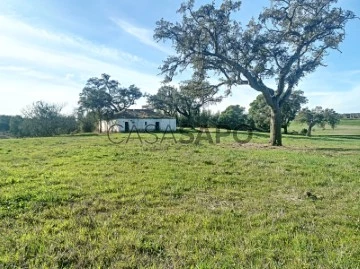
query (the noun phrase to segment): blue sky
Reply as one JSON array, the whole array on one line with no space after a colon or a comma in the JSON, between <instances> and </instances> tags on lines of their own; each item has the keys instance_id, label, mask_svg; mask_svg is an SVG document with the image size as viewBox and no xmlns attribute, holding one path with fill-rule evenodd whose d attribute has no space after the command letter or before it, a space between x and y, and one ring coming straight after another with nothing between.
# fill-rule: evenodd
<instances>
[{"instance_id":1,"label":"blue sky","mask_svg":"<svg viewBox=\"0 0 360 269\"><path fill-rule=\"evenodd\" d=\"M161 62L173 51L170 44L156 43L152 38L155 22L161 18L175 21L179 16L175 13L182 1L170 0L158 0L154 1L144 0L33 0L29 1L19 0L0 0L0 114L16 115L21 113L22 109L33 102L40 100L48 102L66 104L64 112L71 113L77 105L78 97L88 78L107 73L117 80L124 86L135 84L144 92L155 93L161 84L162 77L158 75ZM309 100L309 108L317 105L333 108L339 112L360 112L360 20L348 23L346 40L341 45L342 54L333 50L326 59L327 67L321 68L301 81L298 88L304 90ZM223 110L229 105L239 104L247 108L258 93L247 86L242 86L233 89L232 95L216 106L209 107L214 111ZM270 2L267 0L243 0L243 6L239 16L244 24L253 16L257 17L260 10ZM341 0L338 4L360 15L360 0ZM137 102L137 108L146 103L144 98ZM209 1L197 0L197 5Z\"/></svg>"}]
</instances>

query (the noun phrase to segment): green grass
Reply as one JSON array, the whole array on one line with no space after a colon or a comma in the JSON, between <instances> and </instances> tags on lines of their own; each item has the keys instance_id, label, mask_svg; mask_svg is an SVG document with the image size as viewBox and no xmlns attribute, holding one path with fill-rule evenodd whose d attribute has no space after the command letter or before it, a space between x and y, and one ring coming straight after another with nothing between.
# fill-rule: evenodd
<instances>
[{"instance_id":1,"label":"green grass","mask_svg":"<svg viewBox=\"0 0 360 269\"><path fill-rule=\"evenodd\" d=\"M334 130L328 125L325 126L325 129L319 126L315 126L313 129L312 134L313 136L332 135L355 135L360 136L360 119L342 119L339 125L337 125ZM300 132L302 129L307 128L306 124L302 124L298 122L294 121L290 124L290 125L288 129L289 132L294 131Z\"/></svg>"},{"instance_id":2,"label":"green grass","mask_svg":"<svg viewBox=\"0 0 360 269\"><path fill-rule=\"evenodd\" d=\"M211 144L203 140L198 144L176 144L170 139L152 144L140 143L135 135L125 144L111 144L105 136L84 136L26 139L0 139L0 268L360 268L360 181L360 141L353 136L327 136L310 138L290 135L284 137L285 148L267 147L268 134L254 134L251 144L238 145L231 137L221 138L221 144ZM152 140L153 136L141 134L142 139ZM175 134L178 141L181 135Z\"/></svg>"}]
</instances>

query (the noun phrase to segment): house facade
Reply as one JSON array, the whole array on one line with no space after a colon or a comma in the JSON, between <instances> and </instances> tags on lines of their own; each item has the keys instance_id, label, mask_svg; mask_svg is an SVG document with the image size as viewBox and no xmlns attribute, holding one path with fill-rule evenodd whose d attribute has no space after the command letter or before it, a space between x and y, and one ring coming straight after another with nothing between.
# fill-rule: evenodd
<instances>
[{"instance_id":1,"label":"house facade","mask_svg":"<svg viewBox=\"0 0 360 269\"><path fill-rule=\"evenodd\" d=\"M150 109L128 109L128 110L115 114L111 120L107 121L102 121L98 124L101 124L101 128L103 131L116 132L122 132L139 131L143 132L158 131L176 131L176 119L162 114L154 111Z\"/></svg>"}]
</instances>

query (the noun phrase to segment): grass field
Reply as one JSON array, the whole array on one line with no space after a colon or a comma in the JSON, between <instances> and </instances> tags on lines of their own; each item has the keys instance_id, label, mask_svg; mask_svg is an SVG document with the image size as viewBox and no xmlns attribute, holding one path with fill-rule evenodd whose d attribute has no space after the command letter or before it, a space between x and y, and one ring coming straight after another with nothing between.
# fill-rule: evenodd
<instances>
[{"instance_id":1,"label":"grass field","mask_svg":"<svg viewBox=\"0 0 360 269\"><path fill-rule=\"evenodd\" d=\"M0 268L360 268L360 125L343 124L337 129L324 131L321 137L317 127L313 138L290 135L284 137L284 148L267 147L268 134L255 133L250 143L240 145L230 137L222 137L220 143L211 144L204 140L199 143L181 144L169 139L149 145L145 140L153 141L154 136L141 134L142 142L134 135L126 144L113 144L104 136L78 136L24 139L1 139L0 145ZM175 134L177 141L183 135ZM338 132L341 128L352 131Z\"/></svg>"},{"instance_id":2,"label":"grass field","mask_svg":"<svg viewBox=\"0 0 360 269\"><path fill-rule=\"evenodd\" d=\"M340 123L334 130L328 125L326 125L324 129L318 126L314 126L312 133L313 136L324 135L360 135L360 119L342 119ZM300 132L303 128L307 128L306 124L302 124L298 122L294 121L293 121L288 128L289 132L293 131L297 131Z\"/></svg>"}]
</instances>

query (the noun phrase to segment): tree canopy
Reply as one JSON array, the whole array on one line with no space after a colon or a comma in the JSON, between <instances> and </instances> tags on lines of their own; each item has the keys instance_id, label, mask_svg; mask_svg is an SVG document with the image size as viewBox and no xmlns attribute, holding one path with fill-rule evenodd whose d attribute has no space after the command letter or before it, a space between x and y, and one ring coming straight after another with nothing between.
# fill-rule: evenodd
<instances>
[{"instance_id":1,"label":"tree canopy","mask_svg":"<svg viewBox=\"0 0 360 269\"><path fill-rule=\"evenodd\" d=\"M253 19L244 27L230 15L240 10L241 1L223 0L219 7L215 7L215 1L195 9L194 0L190 0L182 4L178 11L182 16L181 22L172 23L163 19L158 21L154 36L156 40L171 40L176 51L176 55L168 57L160 68L166 81L170 81L178 72L191 67L195 75L205 76L210 73L215 73L220 79L219 83L230 87L245 84L262 93L271 110L271 144L276 145L282 145L281 136L281 108L295 87L306 74L315 71L317 67L324 65L324 58L330 49L338 50L345 36L345 26L348 21L355 18L354 13L335 6L338 0L273 0L272 5L261 12L257 20ZM276 82L276 87L270 87L269 78Z\"/></svg>"},{"instance_id":2,"label":"tree canopy","mask_svg":"<svg viewBox=\"0 0 360 269\"><path fill-rule=\"evenodd\" d=\"M324 109L320 106L318 106L313 109L305 108L300 111L297 117L297 120L303 123L306 123L308 127L307 132L307 136L311 136L312 132L312 128L316 125L318 125L324 128L327 122L333 129L334 129L336 125L340 122L341 116L332 109L328 108Z\"/></svg>"},{"instance_id":3,"label":"tree canopy","mask_svg":"<svg viewBox=\"0 0 360 269\"><path fill-rule=\"evenodd\" d=\"M233 130L246 129L245 126L247 123L247 117L245 113L245 108L240 106L241 105L230 105L219 115L218 122L218 127Z\"/></svg>"},{"instance_id":4,"label":"tree canopy","mask_svg":"<svg viewBox=\"0 0 360 269\"><path fill-rule=\"evenodd\" d=\"M221 101L223 97L219 95L219 87L210 85L207 81L199 81L194 79L181 83L179 89L173 86L166 85L161 87L155 95L148 95L148 103L153 107L162 111L171 116L181 115L185 117L191 127L195 127L195 117L199 115L202 107L207 104L213 104Z\"/></svg>"},{"instance_id":5,"label":"tree canopy","mask_svg":"<svg viewBox=\"0 0 360 269\"><path fill-rule=\"evenodd\" d=\"M61 112L64 106L65 105L59 104L53 104L42 101L37 101L23 109L22 114L23 112L24 117L18 116L12 117L10 120L10 128L9 132L13 135L22 137L25 136L52 136L62 134L68 134L77 130L77 125L76 118L71 115L63 115Z\"/></svg>"},{"instance_id":6,"label":"tree canopy","mask_svg":"<svg viewBox=\"0 0 360 269\"><path fill-rule=\"evenodd\" d=\"M109 119L114 114L122 111L128 108L132 105L134 105L136 100L142 97L142 94L139 88L134 85L130 85L129 87L121 87L119 82L115 80L110 80L110 75L106 74L102 74L100 78L93 77L88 80L85 86L80 94L79 102L79 111L90 111L96 114L99 121Z\"/></svg>"}]
</instances>

